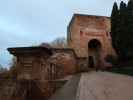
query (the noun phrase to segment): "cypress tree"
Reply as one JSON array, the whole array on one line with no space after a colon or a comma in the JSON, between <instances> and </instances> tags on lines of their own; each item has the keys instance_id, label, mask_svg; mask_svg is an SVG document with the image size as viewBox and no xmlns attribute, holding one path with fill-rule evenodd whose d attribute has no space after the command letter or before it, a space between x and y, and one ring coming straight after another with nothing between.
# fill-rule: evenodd
<instances>
[{"instance_id":1,"label":"cypress tree","mask_svg":"<svg viewBox=\"0 0 133 100\"><path fill-rule=\"evenodd\" d=\"M119 10L117 4L115 1L113 8L111 16L111 30L112 44L118 55L121 61L122 60L132 60L133 58L133 0L129 0L128 5L127 5L122 1L120 4L120 8Z\"/></svg>"},{"instance_id":2,"label":"cypress tree","mask_svg":"<svg viewBox=\"0 0 133 100\"><path fill-rule=\"evenodd\" d=\"M126 53L126 57L130 59L131 58L133 58L133 0L131 0L128 2L127 11L127 32L125 40L127 42Z\"/></svg>"},{"instance_id":3,"label":"cypress tree","mask_svg":"<svg viewBox=\"0 0 133 100\"><path fill-rule=\"evenodd\" d=\"M118 37L117 35L119 42L119 47L118 45L119 51L119 56L121 60L125 60L126 59L126 55L127 49L126 51L127 42L125 38L126 38L127 28L127 6L122 0L120 4L119 17L119 28Z\"/></svg>"},{"instance_id":4,"label":"cypress tree","mask_svg":"<svg viewBox=\"0 0 133 100\"><path fill-rule=\"evenodd\" d=\"M112 40L112 44L118 55L120 55L120 51L118 45L119 47L119 41L118 37L119 33L119 11L117 3L115 2L113 6L111 17L111 34Z\"/></svg>"},{"instance_id":5,"label":"cypress tree","mask_svg":"<svg viewBox=\"0 0 133 100\"><path fill-rule=\"evenodd\" d=\"M121 36L125 36L127 34L125 34L127 30L126 27L127 29L126 24L127 26L127 8L126 4L122 1L120 4L120 12L119 10L120 14L119 16L120 20L119 18L120 22L119 20L120 24L119 22L120 29L120 32ZM123 38L122 37L122 39L123 39Z\"/></svg>"}]
</instances>

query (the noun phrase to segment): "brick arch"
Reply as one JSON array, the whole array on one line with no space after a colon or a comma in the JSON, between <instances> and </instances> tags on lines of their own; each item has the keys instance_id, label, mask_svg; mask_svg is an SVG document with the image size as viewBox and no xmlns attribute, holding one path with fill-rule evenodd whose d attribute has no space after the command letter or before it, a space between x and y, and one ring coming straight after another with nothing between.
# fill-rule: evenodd
<instances>
[{"instance_id":1,"label":"brick arch","mask_svg":"<svg viewBox=\"0 0 133 100\"><path fill-rule=\"evenodd\" d=\"M89 68L93 68L98 69L96 68L100 67L101 51L102 49L102 43L99 39L95 38L91 39L90 40L88 43L88 66Z\"/></svg>"},{"instance_id":2,"label":"brick arch","mask_svg":"<svg viewBox=\"0 0 133 100\"><path fill-rule=\"evenodd\" d=\"M101 44L100 40L96 39L91 39L88 43L88 48L91 49L101 49L102 47L102 42Z\"/></svg>"}]
</instances>

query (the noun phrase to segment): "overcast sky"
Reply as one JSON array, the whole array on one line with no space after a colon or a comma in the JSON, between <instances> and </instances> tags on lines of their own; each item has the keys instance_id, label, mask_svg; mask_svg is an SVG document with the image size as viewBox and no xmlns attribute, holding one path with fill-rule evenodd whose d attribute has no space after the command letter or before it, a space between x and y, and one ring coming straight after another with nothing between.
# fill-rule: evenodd
<instances>
[{"instance_id":1,"label":"overcast sky","mask_svg":"<svg viewBox=\"0 0 133 100\"><path fill-rule=\"evenodd\" d=\"M58 37L66 37L66 32L67 26L71 18L74 13L79 13L93 15L97 15L110 16L112 8L112 6L115 0L0 0L0 64L5 67L8 67L11 60L11 55L5 50L9 47L28 46L35 45L39 44L43 42L49 42L53 40ZM118 3L121 0L117 0ZM128 1L126 0L125 0L123 1Z\"/></svg>"}]
</instances>

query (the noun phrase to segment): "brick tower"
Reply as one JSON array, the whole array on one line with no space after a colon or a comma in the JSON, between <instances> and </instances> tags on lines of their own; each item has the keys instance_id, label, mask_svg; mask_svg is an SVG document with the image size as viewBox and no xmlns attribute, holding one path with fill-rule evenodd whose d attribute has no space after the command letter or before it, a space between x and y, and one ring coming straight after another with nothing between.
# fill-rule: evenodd
<instances>
[{"instance_id":1,"label":"brick tower","mask_svg":"<svg viewBox=\"0 0 133 100\"><path fill-rule=\"evenodd\" d=\"M99 66L107 66L107 64L105 60L105 57L108 55L113 55L115 54L114 49L113 49L111 44L110 29L110 19L109 17L101 16L86 15L80 14L74 14L71 21L70 22L68 26L68 34L67 32L68 38L68 43L71 48L74 49L78 57L84 57L88 58L88 66L92 67Z\"/></svg>"}]
</instances>

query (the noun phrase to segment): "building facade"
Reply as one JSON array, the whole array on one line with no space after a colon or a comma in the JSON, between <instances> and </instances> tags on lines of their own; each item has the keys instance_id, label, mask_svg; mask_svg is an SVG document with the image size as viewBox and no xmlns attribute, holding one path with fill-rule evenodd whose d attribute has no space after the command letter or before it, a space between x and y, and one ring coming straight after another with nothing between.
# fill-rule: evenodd
<instances>
[{"instance_id":1,"label":"building facade","mask_svg":"<svg viewBox=\"0 0 133 100\"><path fill-rule=\"evenodd\" d=\"M115 53L111 43L110 31L111 27L110 23L110 19L109 17L101 16L86 15L80 14L74 14L74 15L71 20L69 25L68 26L67 35L68 33L68 44L70 48L74 49L78 57L84 57L88 58L88 66L92 67L97 66L107 66L107 64L105 60L105 57L108 55L115 55Z\"/></svg>"}]
</instances>

